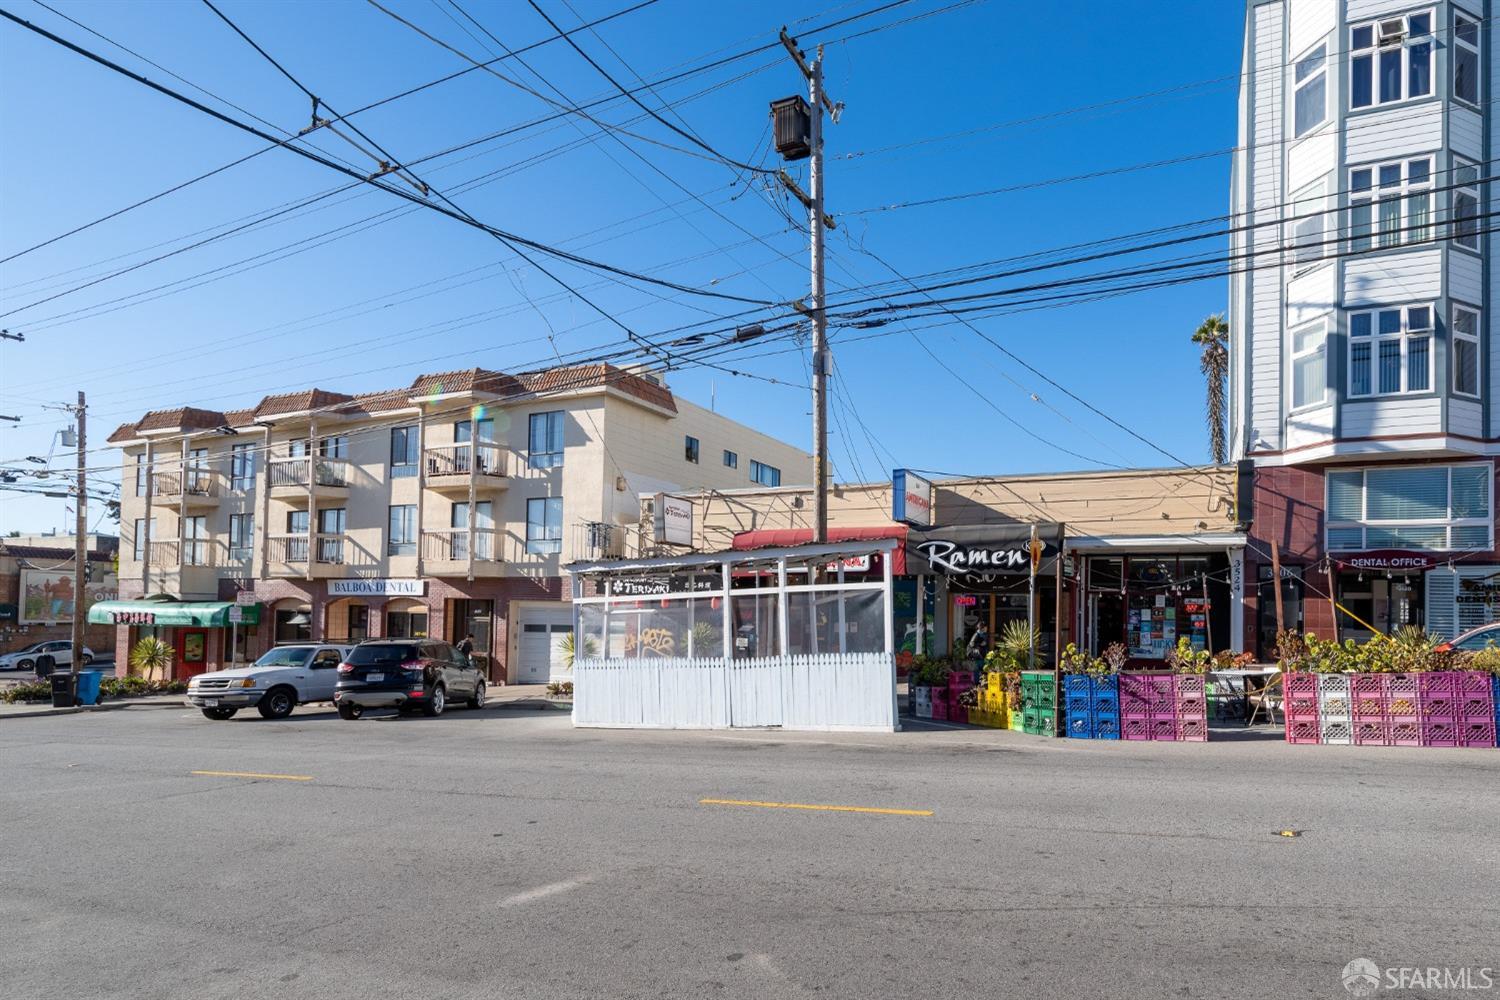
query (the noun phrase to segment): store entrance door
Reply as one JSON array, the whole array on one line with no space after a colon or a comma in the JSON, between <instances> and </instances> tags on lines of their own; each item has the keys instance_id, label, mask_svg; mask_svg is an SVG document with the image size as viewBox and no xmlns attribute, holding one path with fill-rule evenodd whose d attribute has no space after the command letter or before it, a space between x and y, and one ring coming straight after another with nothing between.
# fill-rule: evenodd
<instances>
[{"instance_id":1,"label":"store entrance door","mask_svg":"<svg viewBox=\"0 0 1500 1000\"><path fill-rule=\"evenodd\" d=\"M1123 641L1125 634L1124 598L1120 593L1093 593L1089 594L1091 651L1095 655L1101 655L1105 647L1111 644Z\"/></svg>"},{"instance_id":2,"label":"store entrance door","mask_svg":"<svg viewBox=\"0 0 1500 1000\"><path fill-rule=\"evenodd\" d=\"M1358 621L1341 610L1339 617L1339 636L1363 641L1372 637L1371 627L1383 634L1392 634L1407 626L1425 627L1425 606L1422 575L1387 578L1373 575L1344 573L1339 577L1340 603L1364 622Z\"/></svg>"},{"instance_id":3,"label":"store entrance door","mask_svg":"<svg viewBox=\"0 0 1500 1000\"><path fill-rule=\"evenodd\" d=\"M493 602L489 600L455 600L454 605L454 614L450 617L452 633L450 641L457 646L468 634L473 636L472 658L482 675L493 684L497 679L492 676L493 658L491 653L492 637Z\"/></svg>"}]
</instances>

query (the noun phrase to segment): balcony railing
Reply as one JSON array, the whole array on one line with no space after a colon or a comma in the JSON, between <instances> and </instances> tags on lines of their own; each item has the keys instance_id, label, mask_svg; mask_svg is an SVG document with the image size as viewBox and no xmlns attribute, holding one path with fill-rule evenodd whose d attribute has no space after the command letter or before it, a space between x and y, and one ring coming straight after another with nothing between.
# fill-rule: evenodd
<instances>
[{"instance_id":1,"label":"balcony railing","mask_svg":"<svg viewBox=\"0 0 1500 1000\"><path fill-rule=\"evenodd\" d=\"M180 499L185 492L189 498L214 498L220 495L221 490L220 475L212 470L190 468L185 471L165 472L154 473L152 477L152 488L154 496L163 500Z\"/></svg>"},{"instance_id":2,"label":"balcony railing","mask_svg":"<svg viewBox=\"0 0 1500 1000\"><path fill-rule=\"evenodd\" d=\"M152 565L160 568L184 566L214 566L216 561L214 557L216 548L213 542L207 539L189 539L181 540L168 540L154 541L150 543L150 557Z\"/></svg>"},{"instance_id":3,"label":"balcony railing","mask_svg":"<svg viewBox=\"0 0 1500 1000\"><path fill-rule=\"evenodd\" d=\"M640 530L632 526L619 525L602 522L581 522L572 527L571 538L573 559L586 560L637 558L643 554Z\"/></svg>"},{"instance_id":4,"label":"balcony railing","mask_svg":"<svg viewBox=\"0 0 1500 1000\"><path fill-rule=\"evenodd\" d=\"M469 557L469 531L466 527L442 530L428 530L422 532L424 559L436 562L467 562ZM488 562L497 561L499 557L496 529L475 528L473 551L475 562Z\"/></svg>"},{"instance_id":5,"label":"balcony railing","mask_svg":"<svg viewBox=\"0 0 1500 1000\"><path fill-rule=\"evenodd\" d=\"M180 549L179 544L175 539L165 541L152 541L149 546L150 561L153 566L162 567L179 565L179 557Z\"/></svg>"},{"instance_id":6,"label":"balcony railing","mask_svg":"<svg viewBox=\"0 0 1500 1000\"><path fill-rule=\"evenodd\" d=\"M270 536L267 540L269 561L273 563L303 565L307 564L309 551L316 553L316 563L327 565L342 565L345 561L346 540L344 535L325 533L315 535L310 539L304 534Z\"/></svg>"},{"instance_id":7,"label":"balcony railing","mask_svg":"<svg viewBox=\"0 0 1500 1000\"><path fill-rule=\"evenodd\" d=\"M349 486L349 465L348 460L301 456L290 458L273 459L268 464L267 471L269 483L272 488L289 487L307 487L311 475L316 486L341 488Z\"/></svg>"},{"instance_id":8,"label":"balcony railing","mask_svg":"<svg viewBox=\"0 0 1500 1000\"><path fill-rule=\"evenodd\" d=\"M498 445L462 443L451 445L430 447L425 450L428 477L467 476L473 471L482 476L504 477L506 473L506 454Z\"/></svg>"}]
</instances>

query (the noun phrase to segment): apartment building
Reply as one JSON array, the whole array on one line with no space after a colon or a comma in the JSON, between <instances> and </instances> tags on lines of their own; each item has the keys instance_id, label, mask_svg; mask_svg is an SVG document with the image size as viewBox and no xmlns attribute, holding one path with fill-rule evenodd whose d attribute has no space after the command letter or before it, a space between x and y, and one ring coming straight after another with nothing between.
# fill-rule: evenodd
<instances>
[{"instance_id":1,"label":"apartment building","mask_svg":"<svg viewBox=\"0 0 1500 1000\"><path fill-rule=\"evenodd\" d=\"M1494 5L1488 0L1249 0L1232 191L1235 267L1230 299L1232 457L1255 465L1246 626L1267 654L1278 626L1357 638L1414 624L1446 635L1498 616L1500 557L1495 544L1495 456L1500 453L1500 342L1495 333L1493 212Z\"/></svg>"},{"instance_id":2,"label":"apartment building","mask_svg":"<svg viewBox=\"0 0 1500 1000\"><path fill-rule=\"evenodd\" d=\"M570 599L562 567L572 560L609 555L638 519L643 497L689 488L732 488L757 482L810 482L810 455L676 396L659 376L596 364L521 375L477 369L421 375L405 388L352 395L317 389L265 397L253 408L223 412L192 408L150 411L108 438L124 455L117 649L122 653L143 634L164 634L174 643L179 677L256 655L277 642L428 636L455 642L470 633L493 681L544 682L560 664L560 641L571 629Z\"/></svg>"}]
</instances>

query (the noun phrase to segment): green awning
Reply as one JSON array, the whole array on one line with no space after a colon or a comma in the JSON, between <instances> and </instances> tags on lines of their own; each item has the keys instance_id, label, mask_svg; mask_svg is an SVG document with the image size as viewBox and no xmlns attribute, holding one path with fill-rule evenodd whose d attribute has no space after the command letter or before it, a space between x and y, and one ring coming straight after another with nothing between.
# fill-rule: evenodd
<instances>
[{"instance_id":1,"label":"green awning","mask_svg":"<svg viewBox=\"0 0 1500 1000\"><path fill-rule=\"evenodd\" d=\"M112 600L96 602L88 608L88 622L92 624L128 624L172 626L227 627L231 624L231 609L239 608L239 624L254 625L259 623L260 605L238 605L232 602L173 602L150 600Z\"/></svg>"}]
</instances>

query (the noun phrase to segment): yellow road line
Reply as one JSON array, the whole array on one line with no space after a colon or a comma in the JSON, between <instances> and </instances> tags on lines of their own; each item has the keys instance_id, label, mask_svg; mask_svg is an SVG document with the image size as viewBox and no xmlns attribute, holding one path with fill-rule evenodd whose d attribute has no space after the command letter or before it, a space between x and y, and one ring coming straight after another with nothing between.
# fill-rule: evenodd
<instances>
[{"instance_id":1,"label":"yellow road line","mask_svg":"<svg viewBox=\"0 0 1500 1000\"><path fill-rule=\"evenodd\" d=\"M313 776L261 773L200 770L190 771L191 775L200 776L231 777L255 779L285 780L292 781L313 781Z\"/></svg>"},{"instance_id":2,"label":"yellow road line","mask_svg":"<svg viewBox=\"0 0 1500 1000\"><path fill-rule=\"evenodd\" d=\"M704 805L713 805L838 812L912 816L931 816L935 813L931 810L906 809L816 804L811 804L704 798L698 803Z\"/></svg>"}]
</instances>

